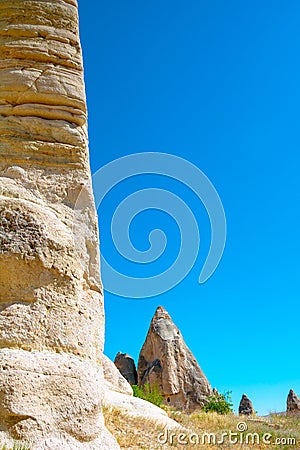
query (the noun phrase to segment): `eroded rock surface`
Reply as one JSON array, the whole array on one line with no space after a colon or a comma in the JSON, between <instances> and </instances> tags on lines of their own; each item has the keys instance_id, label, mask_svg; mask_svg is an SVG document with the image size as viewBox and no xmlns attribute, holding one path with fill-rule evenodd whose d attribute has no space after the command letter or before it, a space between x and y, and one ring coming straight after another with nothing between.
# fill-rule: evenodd
<instances>
[{"instance_id":1,"label":"eroded rock surface","mask_svg":"<svg viewBox=\"0 0 300 450\"><path fill-rule=\"evenodd\" d=\"M300 417L300 399L292 389L289 392L287 399L287 415L290 416L295 416Z\"/></svg>"},{"instance_id":2,"label":"eroded rock surface","mask_svg":"<svg viewBox=\"0 0 300 450\"><path fill-rule=\"evenodd\" d=\"M253 405L251 401L246 394L243 394L239 406L239 415L240 415L250 416L256 413L255 412Z\"/></svg>"},{"instance_id":3,"label":"eroded rock surface","mask_svg":"<svg viewBox=\"0 0 300 450\"><path fill-rule=\"evenodd\" d=\"M143 431L147 432L147 428L151 427L151 422L153 422L169 429L182 429L183 427L177 422L170 418L166 412L161 408L149 402L139 398L115 391L109 391L105 390L105 401L106 407L118 413L120 412L129 416L145 419L145 426Z\"/></svg>"},{"instance_id":4,"label":"eroded rock surface","mask_svg":"<svg viewBox=\"0 0 300 450\"><path fill-rule=\"evenodd\" d=\"M8 443L13 439L32 440L32 450L117 449L116 442L105 429L101 411L103 395L103 375L101 365L104 323L102 287L100 282L97 223L89 169L86 121L86 108L81 51L78 32L77 2L73 0L0 0L0 257L0 422L1 426L0 439Z\"/></svg>"},{"instance_id":5,"label":"eroded rock surface","mask_svg":"<svg viewBox=\"0 0 300 450\"><path fill-rule=\"evenodd\" d=\"M131 356L126 353L124 353L118 352L118 353L115 358L114 362L116 366L122 375L130 384L131 385L137 385L137 372L134 360Z\"/></svg>"},{"instance_id":6,"label":"eroded rock surface","mask_svg":"<svg viewBox=\"0 0 300 450\"><path fill-rule=\"evenodd\" d=\"M157 386L164 397L164 402L173 406L190 410L201 408L207 401L208 396L212 395L213 392L208 381L193 355L185 343L183 338L179 330L173 322L171 318L164 308L158 307L152 320L145 342L140 353L138 365L138 384L143 385L149 383L151 387Z\"/></svg>"},{"instance_id":7,"label":"eroded rock surface","mask_svg":"<svg viewBox=\"0 0 300 450\"><path fill-rule=\"evenodd\" d=\"M105 391L113 391L132 396L133 395L133 391L130 384L128 382L122 375L117 368L113 362L105 355L102 356L103 367L105 386Z\"/></svg>"},{"instance_id":8,"label":"eroded rock surface","mask_svg":"<svg viewBox=\"0 0 300 450\"><path fill-rule=\"evenodd\" d=\"M133 392L131 386L121 374L113 362L105 355L103 355L103 367L105 383L104 398L104 402L106 407L115 411L128 415L145 419L145 423L149 426L151 420L164 427L166 426L170 429L176 429L180 428L179 424L168 417L167 413L162 409L149 402L133 396Z\"/></svg>"}]
</instances>

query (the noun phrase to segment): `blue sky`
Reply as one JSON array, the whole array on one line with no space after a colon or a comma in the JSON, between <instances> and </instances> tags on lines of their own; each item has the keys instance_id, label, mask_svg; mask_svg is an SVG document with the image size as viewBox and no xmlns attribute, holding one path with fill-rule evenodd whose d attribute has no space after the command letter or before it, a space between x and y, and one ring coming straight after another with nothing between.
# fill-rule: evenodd
<instances>
[{"instance_id":1,"label":"blue sky","mask_svg":"<svg viewBox=\"0 0 300 450\"><path fill-rule=\"evenodd\" d=\"M83 46L88 103L91 164L93 173L114 159L136 152L162 152L174 154L192 162L209 177L221 197L226 214L228 230L226 249L216 273L204 284L198 285L198 277L206 257L211 239L209 221L204 208L192 192L172 180L150 175L131 179L114 189L100 207L101 248L106 258L120 270L146 276L160 272L176 257L181 239L174 221L161 212L147 211L136 218L131 229L132 243L141 250L147 249L148 235L152 228L162 228L169 237L166 253L156 266L127 266L114 249L109 232L111 217L118 203L135 190L147 187L169 189L182 198L194 212L201 232L201 248L195 265L188 276L171 291L150 299L132 300L105 293L106 323L106 354L113 359L118 351L130 353L136 360L145 338L152 315L158 305L163 305L171 315L210 381L219 391L232 390L236 408L242 394L247 392L259 414L283 410L290 387L300 394L299 328L299 217L299 172L300 38L299 33L300 3L295 0L285 2L273 0L244 2L235 0L165 1L140 2L136 1L85 1L80 2L81 37Z\"/></svg>"}]
</instances>

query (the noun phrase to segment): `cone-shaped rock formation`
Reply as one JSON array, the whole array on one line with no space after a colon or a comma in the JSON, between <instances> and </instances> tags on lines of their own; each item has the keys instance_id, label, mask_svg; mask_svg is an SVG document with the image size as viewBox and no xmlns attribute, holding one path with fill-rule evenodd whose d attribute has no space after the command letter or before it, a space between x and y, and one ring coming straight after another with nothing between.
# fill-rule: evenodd
<instances>
[{"instance_id":1,"label":"cone-shaped rock formation","mask_svg":"<svg viewBox=\"0 0 300 450\"><path fill-rule=\"evenodd\" d=\"M292 389L289 392L287 399L287 415L290 416L295 416L300 417L300 399Z\"/></svg>"},{"instance_id":2,"label":"cone-shaped rock formation","mask_svg":"<svg viewBox=\"0 0 300 450\"><path fill-rule=\"evenodd\" d=\"M164 397L164 402L173 406L190 410L199 408L207 402L207 397L213 394L210 384L199 366L195 358L185 343L183 338L179 330L163 307L158 307L152 320L145 342L140 353L138 365L138 382L140 386L149 383L151 387L157 386Z\"/></svg>"},{"instance_id":3,"label":"cone-shaped rock formation","mask_svg":"<svg viewBox=\"0 0 300 450\"><path fill-rule=\"evenodd\" d=\"M243 415L248 416L255 414L255 411L253 405L251 401L247 396L246 394L243 394L239 406L239 415Z\"/></svg>"}]
</instances>

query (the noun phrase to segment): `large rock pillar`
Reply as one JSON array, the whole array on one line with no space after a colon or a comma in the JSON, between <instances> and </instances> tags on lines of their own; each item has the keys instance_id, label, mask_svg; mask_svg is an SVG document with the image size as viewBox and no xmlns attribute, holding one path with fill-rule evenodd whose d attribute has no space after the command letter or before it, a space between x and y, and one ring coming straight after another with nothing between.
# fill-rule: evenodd
<instances>
[{"instance_id":1,"label":"large rock pillar","mask_svg":"<svg viewBox=\"0 0 300 450\"><path fill-rule=\"evenodd\" d=\"M104 427L101 409L102 401L103 377L101 364L104 326L102 286L100 282L97 223L89 169L86 118L86 108L81 49L79 40L77 2L73 0L0 0L0 299L0 440L9 444L13 439L31 441L33 450L116 449L118 445Z\"/></svg>"}]
</instances>

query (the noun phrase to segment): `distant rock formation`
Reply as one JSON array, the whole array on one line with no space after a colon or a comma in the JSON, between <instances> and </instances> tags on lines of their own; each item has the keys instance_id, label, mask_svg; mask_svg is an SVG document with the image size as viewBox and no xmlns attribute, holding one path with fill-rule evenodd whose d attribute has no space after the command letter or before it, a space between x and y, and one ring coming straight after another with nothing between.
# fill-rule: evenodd
<instances>
[{"instance_id":1,"label":"distant rock formation","mask_svg":"<svg viewBox=\"0 0 300 450\"><path fill-rule=\"evenodd\" d=\"M126 353L124 353L118 352L118 353L115 358L114 362L116 366L124 378L128 381L130 385L136 385L138 380L137 379L137 372L134 360L131 356Z\"/></svg>"},{"instance_id":2,"label":"distant rock formation","mask_svg":"<svg viewBox=\"0 0 300 450\"><path fill-rule=\"evenodd\" d=\"M251 401L246 394L243 394L242 398L239 405L239 415L250 416L256 413L255 412L253 405Z\"/></svg>"},{"instance_id":3,"label":"distant rock formation","mask_svg":"<svg viewBox=\"0 0 300 450\"><path fill-rule=\"evenodd\" d=\"M213 388L213 392L212 395L216 397L220 396L220 394L216 388Z\"/></svg>"},{"instance_id":4,"label":"distant rock formation","mask_svg":"<svg viewBox=\"0 0 300 450\"><path fill-rule=\"evenodd\" d=\"M201 408L207 401L208 396L213 394L212 388L193 355L185 343L183 338L179 330L173 322L169 314L160 305L157 309L151 322L149 330L144 344L139 355L138 370L138 384L143 385L149 383L151 387L157 386L164 397L164 403L180 408L190 410Z\"/></svg>"},{"instance_id":5,"label":"distant rock formation","mask_svg":"<svg viewBox=\"0 0 300 450\"><path fill-rule=\"evenodd\" d=\"M288 416L295 416L300 417L300 399L292 389L289 392L287 399L287 410L286 412Z\"/></svg>"}]
</instances>

